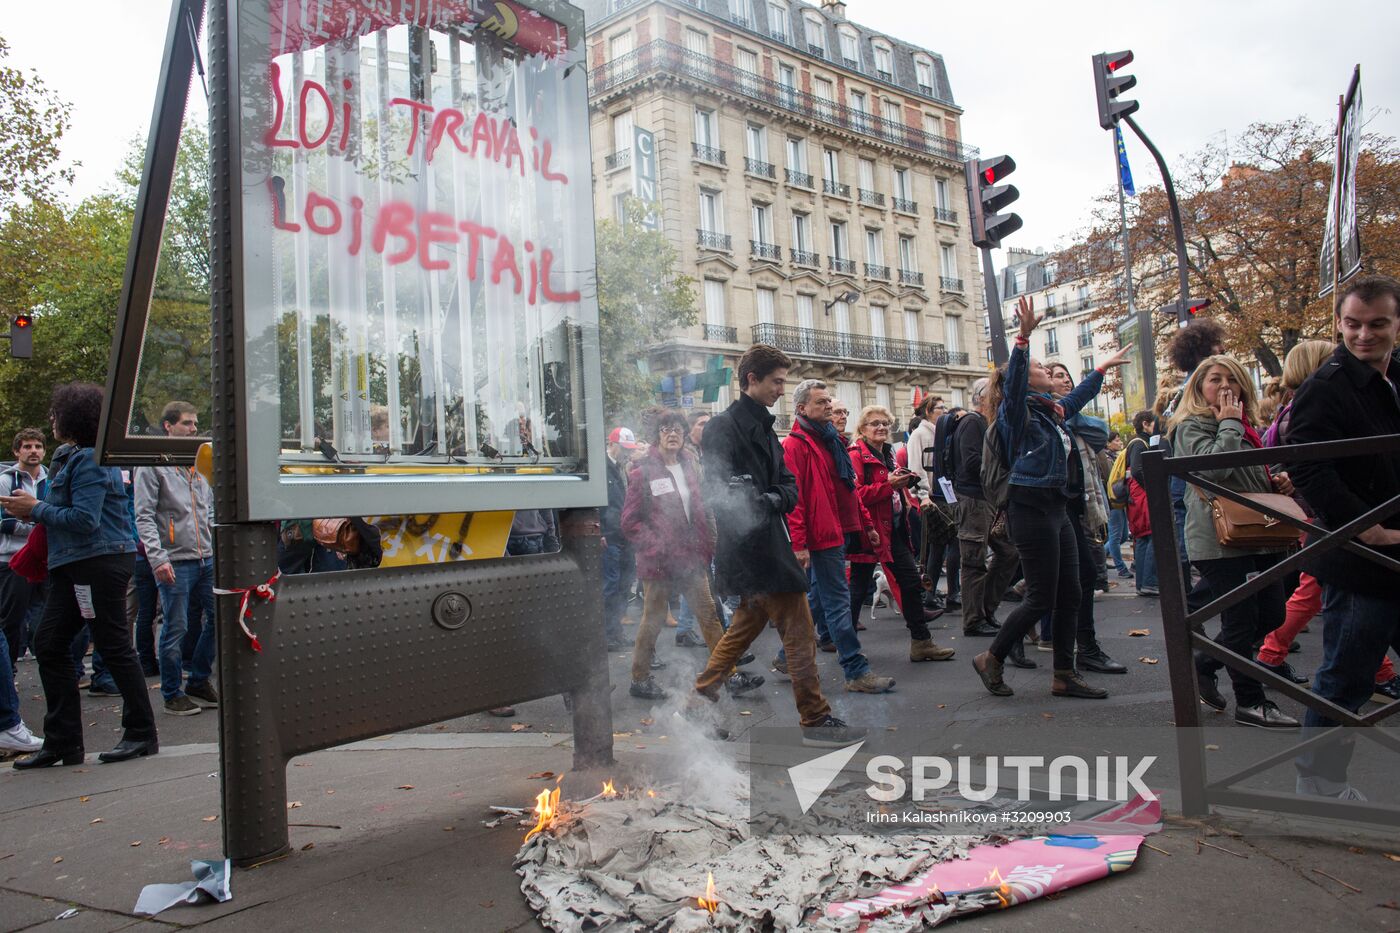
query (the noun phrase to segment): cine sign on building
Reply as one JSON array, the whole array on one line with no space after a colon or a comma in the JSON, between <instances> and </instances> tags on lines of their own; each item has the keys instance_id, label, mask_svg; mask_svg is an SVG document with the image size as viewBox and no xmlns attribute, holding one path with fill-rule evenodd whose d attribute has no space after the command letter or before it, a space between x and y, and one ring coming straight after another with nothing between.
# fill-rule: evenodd
<instances>
[{"instance_id":1,"label":"cine sign on building","mask_svg":"<svg viewBox=\"0 0 1400 933\"><path fill-rule=\"evenodd\" d=\"M644 228L650 230L659 230L661 225L659 213L650 206L658 202L657 181L657 166L654 134L648 130L634 126L633 137L633 192L635 196L649 206L647 213L641 223Z\"/></svg>"}]
</instances>

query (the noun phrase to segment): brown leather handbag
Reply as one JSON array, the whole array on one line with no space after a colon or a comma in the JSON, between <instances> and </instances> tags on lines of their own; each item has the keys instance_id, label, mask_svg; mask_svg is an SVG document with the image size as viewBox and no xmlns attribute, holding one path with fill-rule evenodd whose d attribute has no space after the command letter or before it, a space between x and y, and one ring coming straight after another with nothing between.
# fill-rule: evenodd
<instances>
[{"instance_id":1,"label":"brown leather handbag","mask_svg":"<svg viewBox=\"0 0 1400 933\"><path fill-rule=\"evenodd\" d=\"M1279 519L1225 498L1206 495L1201 489L1194 487L1210 510L1218 542L1222 547L1248 549L1289 547L1297 544L1302 535L1301 530ZM1306 515L1291 497L1275 493L1242 493L1251 501L1300 521L1307 521Z\"/></svg>"}]
</instances>

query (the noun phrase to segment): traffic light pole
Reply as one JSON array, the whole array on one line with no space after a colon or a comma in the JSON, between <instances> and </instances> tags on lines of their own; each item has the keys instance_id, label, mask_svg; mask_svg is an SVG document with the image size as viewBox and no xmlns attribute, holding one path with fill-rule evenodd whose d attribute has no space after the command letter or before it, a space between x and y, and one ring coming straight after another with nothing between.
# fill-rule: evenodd
<instances>
[{"instance_id":1,"label":"traffic light pole","mask_svg":"<svg viewBox=\"0 0 1400 933\"><path fill-rule=\"evenodd\" d=\"M1119 156L1116 134L1110 135L1118 186L1118 194L1124 267L1124 277L1129 315L1135 316L1138 324L1138 349L1144 383L1145 407L1152 408L1156 392L1155 354L1155 335L1151 309L1136 306L1132 275L1132 256L1122 172L1118 170Z\"/></svg>"},{"instance_id":2,"label":"traffic light pole","mask_svg":"<svg viewBox=\"0 0 1400 933\"><path fill-rule=\"evenodd\" d=\"M1130 114L1125 114L1121 118L1133 131L1153 156L1163 179L1175 241L1178 269L1180 300L1177 307L1178 327L1185 327L1190 319L1190 305L1188 271L1188 259L1185 246L1184 233L1179 207L1168 167L1160 152Z\"/></svg>"},{"instance_id":3,"label":"traffic light pole","mask_svg":"<svg viewBox=\"0 0 1400 933\"><path fill-rule=\"evenodd\" d=\"M998 367L1005 366L1009 360L1006 335L999 292L990 249L983 247L981 251L984 282L984 295L988 313L990 338L994 364Z\"/></svg>"}]
</instances>

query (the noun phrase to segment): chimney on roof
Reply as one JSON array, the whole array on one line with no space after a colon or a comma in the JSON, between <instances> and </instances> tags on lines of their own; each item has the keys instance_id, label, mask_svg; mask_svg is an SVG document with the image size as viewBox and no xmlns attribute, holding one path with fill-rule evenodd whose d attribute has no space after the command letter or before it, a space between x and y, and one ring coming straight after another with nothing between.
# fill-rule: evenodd
<instances>
[{"instance_id":1,"label":"chimney on roof","mask_svg":"<svg viewBox=\"0 0 1400 933\"><path fill-rule=\"evenodd\" d=\"M842 20L846 20L846 3L841 0L821 0L821 5L824 10L832 15L835 19Z\"/></svg>"}]
</instances>

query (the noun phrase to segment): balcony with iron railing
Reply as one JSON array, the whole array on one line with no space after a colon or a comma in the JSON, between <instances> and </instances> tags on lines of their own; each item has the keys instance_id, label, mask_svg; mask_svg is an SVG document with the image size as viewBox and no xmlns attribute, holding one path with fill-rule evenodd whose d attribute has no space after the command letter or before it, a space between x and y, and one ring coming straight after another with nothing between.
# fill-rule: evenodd
<instances>
[{"instance_id":1,"label":"balcony with iron railing","mask_svg":"<svg viewBox=\"0 0 1400 933\"><path fill-rule=\"evenodd\" d=\"M808 43L807 48L809 53L819 58L825 58L825 51L824 47L812 43Z\"/></svg>"},{"instance_id":2,"label":"balcony with iron railing","mask_svg":"<svg viewBox=\"0 0 1400 933\"><path fill-rule=\"evenodd\" d=\"M614 152L605 156L604 162L605 172L610 172L630 166L631 162L631 150L627 149Z\"/></svg>"},{"instance_id":3,"label":"balcony with iron railing","mask_svg":"<svg viewBox=\"0 0 1400 933\"><path fill-rule=\"evenodd\" d=\"M886 199L884 194L863 188L858 188L858 199L860 203L870 206L879 207L884 207Z\"/></svg>"},{"instance_id":4,"label":"balcony with iron railing","mask_svg":"<svg viewBox=\"0 0 1400 933\"><path fill-rule=\"evenodd\" d=\"M776 166L772 163L747 157L745 159L745 173L774 180L776 176Z\"/></svg>"},{"instance_id":5,"label":"balcony with iron railing","mask_svg":"<svg viewBox=\"0 0 1400 933\"><path fill-rule=\"evenodd\" d=\"M1064 314L1071 314L1090 309L1096 304L1093 298L1086 296L1081 296L1070 300L1064 303L1061 307Z\"/></svg>"},{"instance_id":6,"label":"balcony with iron railing","mask_svg":"<svg viewBox=\"0 0 1400 933\"><path fill-rule=\"evenodd\" d=\"M820 255L814 252L792 248L790 251L790 257L793 265L814 268L818 268L820 264Z\"/></svg>"},{"instance_id":7,"label":"balcony with iron railing","mask_svg":"<svg viewBox=\"0 0 1400 933\"><path fill-rule=\"evenodd\" d=\"M785 170L785 179L787 183L801 188L814 189L814 179L812 175L808 173L796 171L790 168Z\"/></svg>"},{"instance_id":8,"label":"balcony with iron railing","mask_svg":"<svg viewBox=\"0 0 1400 933\"><path fill-rule=\"evenodd\" d=\"M892 198L893 209L903 213L912 214L917 214L919 204L915 201L896 196Z\"/></svg>"},{"instance_id":9,"label":"balcony with iron railing","mask_svg":"<svg viewBox=\"0 0 1400 933\"><path fill-rule=\"evenodd\" d=\"M656 39L597 67L590 72L590 96L596 101L634 82L659 77L737 94L759 103L844 130L859 132L922 154L960 164L977 154L977 149L955 140L910 127L897 120L886 120L781 84L777 81L662 39Z\"/></svg>"},{"instance_id":10,"label":"balcony with iron railing","mask_svg":"<svg viewBox=\"0 0 1400 933\"><path fill-rule=\"evenodd\" d=\"M865 276L871 279L884 281L888 281L890 277L890 268L886 265L865 263L864 268Z\"/></svg>"},{"instance_id":11,"label":"balcony with iron railing","mask_svg":"<svg viewBox=\"0 0 1400 933\"><path fill-rule=\"evenodd\" d=\"M905 269L899 269L899 280L900 284L914 287L923 288L924 284L924 277L922 273L912 271Z\"/></svg>"},{"instance_id":12,"label":"balcony with iron railing","mask_svg":"<svg viewBox=\"0 0 1400 933\"><path fill-rule=\"evenodd\" d=\"M715 250L732 251L730 235L700 228L697 232L697 245L702 248Z\"/></svg>"},{"instance_id":13,"label":"balcony with iron railing","mask_svg":"<svg viewBox=\"0 0 1400 933\"><path fill-rule=\"evenodd\" d=\"M849 184L844 184L827 179L823 179L823 192L826 194L849 199L850 195L850 188Z\"/></svg>"},{"instance_id":14,"label":"balcony with iron railing","mask_svg":"<svg viewBox=\"0 0 1400 933\"><path fill-rule=\"evenodd\" d=\"M738 342L738 332L736 327L719 325L703 324L704 341L734 344Z\"/></svg>"},{"instance_id":15,"label":"balcony with iron railing","mask_svg":"<svg viewBox=\"0 0 1400 933\"><path fill-rule=\"evenodd\" d=\"M854 260L836 257L828 257L829 270L834 273L849 275L855 275L856 265Z\"/></svg>"},{"instance_id":16,"label":"balcony with iron railing","mask_svg":"<svg viewBox=\"0 0 1400 933\"><path fill-rule=\"evenodd\" d=\"M728 17L732 23L744 29L752 29L752 22L748 17L741 14L731 12Z\"/></svg>"},{"instance_id":17,"label":"balcony with iron railing","mask_svg":"<svg viewBox=\"0 0 1400 933\"><path fill-rule=\"evenodd\" d=\"M785 352L803 357L825 359L840 359L918 367L945 367L951 364L967 366L967 353L950 354L942 344L928 343L764 323L752 326L752 343L772 346Z\"/></svg>"},{"instance_id":18,"label":"balcony with iron railing","mask_svg":"<svg viewBox=\"0 0 1400 933\"><path fill-rule=\"evenodd\" d=\"M1087 334L1081 333L1078 336L1078 348L1081 349L1092 348L1094 345L1094 341L1092 333Z\"/></svg>"},{"instance_id":19,"label":"balcony with iron railing","mask_svg":"<svg viewBox=\"0 0 1400 933\"><path fill-rule=\"evenodd\" d=\"M947 208L939 207L934 207L935 219L940 222L956 224L958 220L958 215L956 211Z\"/></svg>"},{"instance_id":20,"label":"balcony with iron railing","mask_svg":"<svg viewBox=\"0 0 1400 933\"><path fill-rule=\"evenodd\" d=\"M780 245L757 240L751 240L751 255L755 258L776 262L780 262L782 258L782 250Z\"/></svg>"},{"instance_id":21,"label":"balcony with iron railing","mask_svg":"<svg viewBox=\"0 0 1400 933\"><path fill-rule=\"evenodd\" d=\"M876 69L876 75L879 79L888 83L893 83L893 76L892 72Z\"/></svg>"},{"instance_id":22,"label":"balcony with iron railing","mask_svg":"<svg viewBox=\"0 0 1400 933\"><path fill-rule=\"evenodd\" d=\"M962 279L957 277L940 276L940 289L944 291L960 292L964 291L964 284Z\"/></svg>"},{"instance_id":23,"label":"balcony with iron railing","mask_svg":"<svg viewBox=\"0 0 1400 933\"><path fill-rule=\"evenodd\" d=\"M726 165L726 154L723 149L698 143L692 143L693 159L718 165Z\"/></svg>"}]
</instances>

